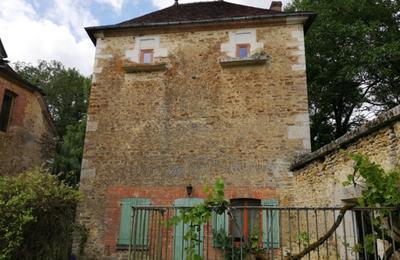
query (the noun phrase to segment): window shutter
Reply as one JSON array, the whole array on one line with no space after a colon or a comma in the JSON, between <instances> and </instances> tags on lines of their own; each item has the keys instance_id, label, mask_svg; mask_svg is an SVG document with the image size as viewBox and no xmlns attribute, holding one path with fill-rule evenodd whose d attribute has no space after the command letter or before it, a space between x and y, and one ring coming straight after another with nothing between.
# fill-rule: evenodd
<instances>
[{"instance_id":1,"label":"window shutter","mask_svg":"<svg viewBox=\"0 0 400 260\"><path fill-rule=\"evenodd\" d=\"M185 248L189 247L188 241L185 241L184 237L187 231L188 231L189 225L182 222L175 225L174 234L174 260L179 260L186 259L186 255ZM175 200L175 207L178 207L176 214L180 214L179 207L192 207L197 205L203 202L203 199L195 198L187 198L185 199L179 199ZM200 252L200 256L204 255L203 254L203 242L197 247L196 252ZM199 236L201 240L203 239L204 227L201 227Z\"/></svg>"},{"instance_id":2,"label":"window shutter","mask_svg":"<svg viewBox=\"0 0 400 260\"><path fill-rule=\"evenodd\" d=\"M222 214L217 214L217 213L213 211L212 214L212 229L213 235L212 233L213 239L213 246L216 247L222 247L222 244L219 242L224 239L225 236L228 236L229 226L228 227L229 221L228 215L226 211Z\"/></svg>"},{"instance_id":3,"label":"window shutter","mask_svg":"<svg viewBox=\"0 0 400 260\"><path fill-rule=\"evenodd\" d=\"M262 213L263 217L263 222L262 220L263 228L263 247L268 249L273 248L280 248L280 221L279 210L267 209L263 209ZM278 200L262 200L261 205L267 207L273 208L278 206Z\"/></svg>"},{"instance_id":4,"label":"window shutter","mask_svg":"<svg viewBox=\"0 0 400 260\"><path fill-rule=\"evenodd\" d=\"M132 206L145 206L151 204L149 199L137 198L128 198L121 201L121 211L120 228L118 240L118 245L123 246L129 246L130 241L131 237L132 223ZM148 242L148 226L149 216L148 211L140 210L135 211L135 223L136 221L135 230L135 240L133 243L137 246L147 246Z\"/></svg>"}]
</instances>

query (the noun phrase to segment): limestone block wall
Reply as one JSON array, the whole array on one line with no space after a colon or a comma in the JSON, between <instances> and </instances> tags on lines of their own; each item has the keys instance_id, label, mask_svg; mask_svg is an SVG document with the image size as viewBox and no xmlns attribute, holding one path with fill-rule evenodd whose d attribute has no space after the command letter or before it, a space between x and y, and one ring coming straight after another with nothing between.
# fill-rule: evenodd
<instances>
[{"instance_id":1,"label":"limestone block wall","mask_svg":"<svg viewBox=\"0 0 400 260\"><path fill-rule=\"evenodd\" d=\"M342 183L354 172L353 166L354 162L348 157L347 153L361 153L369 156L371 160L382 165L385 170L390 170L399 165L400 159L400 105L378 117L374 120L340 138L317 151L306 156L302 156L292 165L293 175L291 182L286 189L281 191L282 199L286 206L303 207L342 207L346 201L355 199L360 196L361 189L352 187L344 187ZM330 237L327 244L323 245L318 252L314 252L310 258L317 259L317 254L320 254L321 259L329 259L336 258L336 253L339 258L357 259L356 253L352 249L359 238L361 231L357 231L357 221L355 213L347 212L343 221L334 236ZM289 226L292 231L291 243L295 245L298 241L299 233L306 232L310 238L310 242L314 242L326 232L327 228L331 228L340 210L333 211L329 210L317 213L310 209L307 218L310 222L306 228L307 222L303 217L299 220L293 215L291 223L288 216L283 217L285 224L282 232L288 232ZM285 240L283 243L286 251L291 240ZM343 246L345 242L350 246Z\"/></svg>"},{"instance_id":2,"label":"limestone block wall","mask_svg":"<svg viewBox=\"0 0 400 260\"><path fill-rule=\"evenodd\" d=\"M374 120L315 152L302 158L293 164L293 174L292 183L288 189L284 192L286 199L291 205L302 206L343 206L343 200L354 198L358 196L359 191L349 188L345 188L342 184L348 175L352 174L354 162L345 153L362 153L369 156L371 160L382 165L385 170L389 170L399 165L400 155L400 106L383 114Z\"/></svg>"},{"instance_id":3,"label":"limestone block wall","mask_svg":"<svg viewBox=\"0 0 400 260\"><path fill-rule=\"evenodd\" d=\"M53 158L55 150L55 141L56 135L54 131L51 127L48 120L45 116L45 106L39 93L31 92L12 82L7 79L0 76L0 107L3 100L4 91L8 90L16 94L13 105L8 132L0 132L0 175L12 175L20 173L34 167L37 167L47 163Z\"/></svg>"},{"instance_id":4,"label":"limestone block wall","mask_svg":"<svg viewBox=\"0 0 400 260\"><path fill-rule=\"evenodd\" d=\"M89 256L122 256L127 253L116 248L120 214L120 202L122 198L137 197L150 198L153 204L173 204L175 199L185 197L187 184L193 185L197 197L204 197L203 188L212 183L216 176L221 176L225 179L227 198L240 198L279 199L278 187L285 187L288 181L290 164L297 155L310 151L310 141L308 125L308 107L305 66L304 49L303 24L261 26L248 29L254 34L257 48L261 47L270 57L266 65L223 68L219 63L220 59L231 55L223 48L229 42L233 29L227 28L150 33L157 36L157 48L156 63L166 63L166 71L126 73L123 67L127 63L135 62L138 46L137 41L146 37L146 33L133 31L128 35L98 35L96 57L89 109L88 123L84 153L84 161L81 176L81 190L87 197L79 206L78 221L87 225L90 230L85 252Z\"/></svg>"}]
</instances>

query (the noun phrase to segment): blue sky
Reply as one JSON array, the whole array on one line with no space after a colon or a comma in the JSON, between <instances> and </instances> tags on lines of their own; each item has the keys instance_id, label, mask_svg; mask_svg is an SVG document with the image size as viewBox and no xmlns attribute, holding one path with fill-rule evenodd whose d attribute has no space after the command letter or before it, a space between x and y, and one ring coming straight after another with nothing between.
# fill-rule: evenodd
<instances>
[{"instance_id":1,"label":"blue sky","mask_svg":"<svg viewBox=\"0 0 400 260\"><path fill-rule=\"evenodd\" d=\"M113 24L139 16L172 5L175 0L0 0L0 37L4 44L11 62L21 61L34 64L39 60L59 60L67 66L76 68L85 75L91 75L93 66L95 49L83 28L87 26ZM231 2L265 8L270 6L271 0L229 0ZM197 0L180 0L180 3L194 2ZM284 0L285 5L291 0Z\"/></svg>"}]
</instances>

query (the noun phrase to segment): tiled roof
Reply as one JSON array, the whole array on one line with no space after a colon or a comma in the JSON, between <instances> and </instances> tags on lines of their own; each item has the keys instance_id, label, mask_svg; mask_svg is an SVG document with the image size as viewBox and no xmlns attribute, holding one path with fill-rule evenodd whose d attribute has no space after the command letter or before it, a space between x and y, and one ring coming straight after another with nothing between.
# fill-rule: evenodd
<instances>
[{"instance_id":1,"label":"tiled roof","mask_svg":"<svg viewBox=\"0 0 400 260\"><path fill-rule=\"evenodd\" d=\"M184 4L175 4L167 8L117 24L121 26L151 23L161 23L185 21L192 21L227 18L240 17L264 15L278 13L282 12L274 11L267 9L259 8L242 5L221 1L213 1L211 2L200 2Z\"/></svg>"},{"instance_id":2,"label":"tiled roof","mask_svg":"<svg viewBox=\"0 0 400 260\"><path fill-rule=\"evenodd\" d=\"M97 32L108 30L120 30L132 28L142 28L177 26L181 25L196 24L219 23L234 21L254 20L263 19L280 19L288 17L306 17L305 30L307 30L315 16L314 12L284 12L236 4L219 0L217 1L200 2L183 4L175 4L171 6L142 16L113 25L98 26L85 28L89 35L92 41L96 44L96 37L93 35ZM265 1L267 6L267 1Z\"/></svg>"}]
</instances>

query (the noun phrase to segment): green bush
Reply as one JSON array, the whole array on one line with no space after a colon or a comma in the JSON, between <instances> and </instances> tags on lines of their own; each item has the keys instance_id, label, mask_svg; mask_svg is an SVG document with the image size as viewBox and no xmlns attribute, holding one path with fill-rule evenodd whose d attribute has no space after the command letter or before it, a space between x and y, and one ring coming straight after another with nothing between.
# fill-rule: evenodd
<instances>
[{"instance_id":1,"label":"green bush","mask_svg":"<svg viewBox=\"0 0 400 260\"><path fill-rule=\"evenodd\" d=\"M0 176L0 259L68 259L71 242L71 236L74 226L74 219L76 204L80 198L79 192L59 181L56 176L52 175L43 169L36 169L13 177L4 177Z\"/></svg>"}]
</instances>

